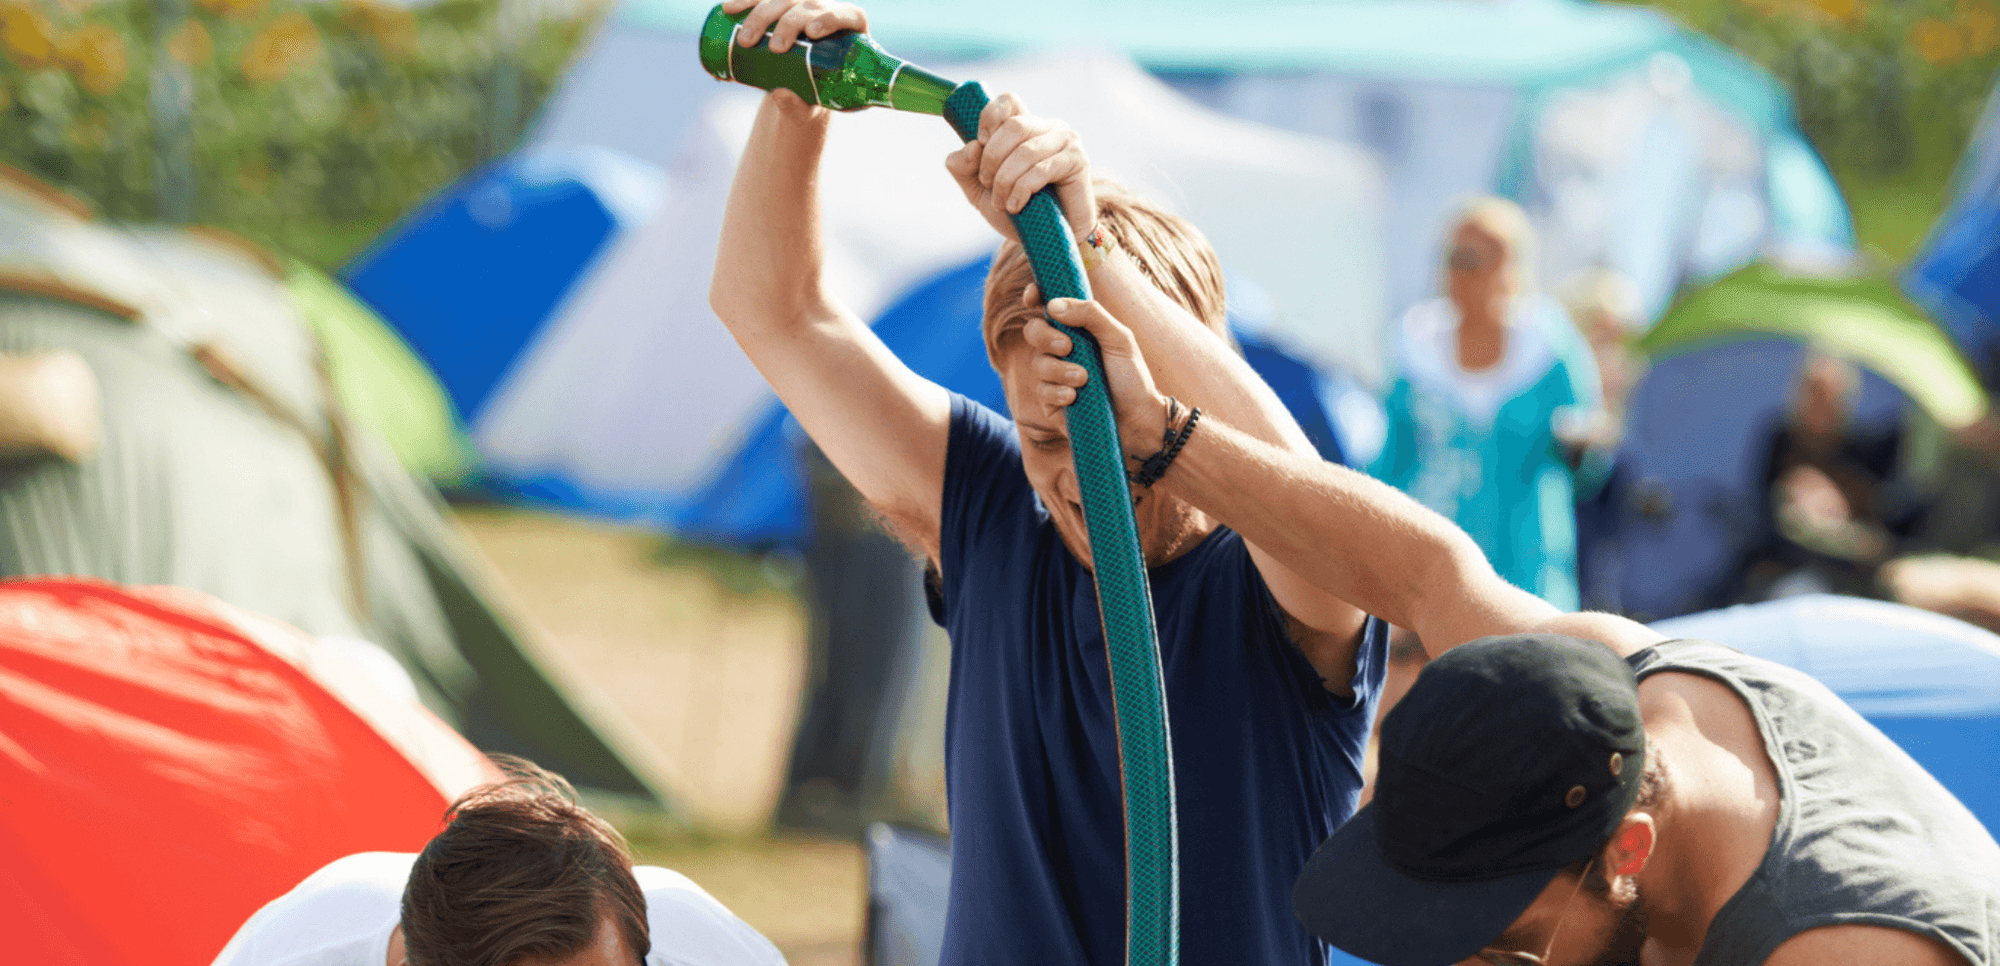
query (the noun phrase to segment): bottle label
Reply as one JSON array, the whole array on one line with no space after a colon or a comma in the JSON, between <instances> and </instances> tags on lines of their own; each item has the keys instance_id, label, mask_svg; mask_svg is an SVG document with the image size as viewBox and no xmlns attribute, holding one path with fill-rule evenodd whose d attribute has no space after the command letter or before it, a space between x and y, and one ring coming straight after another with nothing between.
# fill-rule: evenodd
<instances>
[{"instance_id":1,"label":"bottle label","mask_svg":"<svg viewBox=\"0 0 2000 966\"><path fill-rule=\"evenodd\" d=\"M769 34L754 47L744 49L736 42L742 25L737 24L732 30L728 48L728 68L732 79L765 89L787 88L815 106L822 105L816 74L811 65L814 42L801 37L794 43L799 50L797 55L778 55L769 50Z\"/></svg>"}]
</instances>

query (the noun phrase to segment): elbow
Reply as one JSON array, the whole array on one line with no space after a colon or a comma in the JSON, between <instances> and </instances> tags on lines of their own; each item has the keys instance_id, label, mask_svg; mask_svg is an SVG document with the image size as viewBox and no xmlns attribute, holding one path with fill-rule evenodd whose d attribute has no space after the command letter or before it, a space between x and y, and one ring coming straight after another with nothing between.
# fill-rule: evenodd
<instances>
[{"instance_id":1,"label":"elbow","mask_svg":"<svg viewBox=\"0 0 2000 966\"><path fill-rule=\"evenodd\" d=\"M1478 545L1467 535L1452 525L1430 527L1431 552L1423 555L1412 580L1408 581L1404 604L1412 622L1409 627L1428 639L1425 624L1459 613L1468 603L1489 593L1491 583L1500 579Z\"/></svg>"},{"instance_id":2,"label":"elbow","mask_svg":"<svg viewBox=\"0 0 2000 966\"><path fill-rule=\"evenodd\" d=\"M711 311L726 324L737 318L739 307L736 301L719 277L712 280L707 299Z\"/></svg>"}]
</instances>

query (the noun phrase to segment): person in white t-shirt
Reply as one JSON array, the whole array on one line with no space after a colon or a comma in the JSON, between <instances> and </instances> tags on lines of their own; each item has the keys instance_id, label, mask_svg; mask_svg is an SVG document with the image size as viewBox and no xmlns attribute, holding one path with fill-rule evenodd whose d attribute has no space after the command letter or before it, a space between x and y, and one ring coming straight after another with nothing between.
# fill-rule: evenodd
<instances>
[{"instance_id":1,"label":"person in white t-shirt","mask_svg":"<svg viewBox=\"0 0 2000 966\"><path fill-rule=\"evenodd\" d=\"M684 875L655 866L633 866L621 834L576 801L573 789L562 778L516 758L499 761L509 780L472 789L449 808L444 829L419 853L362 852L333 861L254 914L220 953L213 966L783 966L784 958L772 944Z\"/></svg>"}]
</instances>

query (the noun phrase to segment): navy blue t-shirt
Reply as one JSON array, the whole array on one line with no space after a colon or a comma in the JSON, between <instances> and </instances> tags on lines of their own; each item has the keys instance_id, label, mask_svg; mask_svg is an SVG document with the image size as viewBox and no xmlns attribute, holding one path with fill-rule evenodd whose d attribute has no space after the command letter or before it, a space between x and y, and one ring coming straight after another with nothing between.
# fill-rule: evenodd
<instances>
[{"instance_id":1,"label":"navy blue t-shirt","mask_svg":"<svg viewBox=\"0 0 2000 966\"><path fill-rule=\"evenodd\" d=\"M1108 668L1092 576L1067 550L1025 476L1013 423L955 394L942 504L941 597L933 595L933 613L952 638L946 759L953 860L942 964L1118 965L1124 960L1126 890L1120 781ZM1359 657L1353 699L1334 696L1289 638L1280 612L1237 534L1220 528L1190 551L1149 573L1161 645L1173 745L1181 848L1181 962L1300 966L1325 962L1320 946L1293 918L1291 884L1317 845L1355 810L1364 750L1386 663L1386 627L1371 619Z\"/></svg>"}]
</instances>

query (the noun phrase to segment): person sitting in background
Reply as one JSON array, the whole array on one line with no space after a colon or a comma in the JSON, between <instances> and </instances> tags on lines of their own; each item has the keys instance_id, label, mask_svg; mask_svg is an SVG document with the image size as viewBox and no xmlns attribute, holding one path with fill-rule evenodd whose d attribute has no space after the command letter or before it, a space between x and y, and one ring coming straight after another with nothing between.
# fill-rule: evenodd
<instances>
[{"instance_id":1,"label":"person sitting in background","mask_svg":"<svg viewBox=\"0 0 2000 966\"><path fill-rule=\"evenodd\" d=\"M1737 591L1740 600L1758 600L1797 593L1830 592L1863 595L1874 593L1876 572L1917 516L1917 509L1895 484L1901 448L1900 426L1871 431L1855 425L1852 412L1861 381L1854 364L1814 349L1801 366L1786 421L1774 432L1765 453L1760 481L1765 500L1760 509L1758 540L1746 554Z\"/></svg>"},{"instance_id":2,"label":"person sitting in background","mask_svg":"<svg viewBox=\"0 0 2000 966\"><path fill-rule=\"evenodd\" d=\"M216 959L214 966L743 966L783 966L777 948L686 877L661 867L632 865L623 836L579 803L569 782L522 759L498 758L509 779L473 788L449 807L444 828L419 854L364 852L335 860L252 915Z\"/></svg>"},{"instance_id":3,"label":"person sitting in background","mask_svg":"<svg viewBox=\"0 0 2000 966\"><path fill-rule=\"evenodd\" d=\"M1556 436L1559 423L1586 418L1599 408L1599 378L1587 347L1555 301L1532 290L1532 229L1524 212L1512 202L1489 197L1468 203L1450 233L1445 269L1446 296L1411 307L1401 326L1394 374L1384 405L1389 428L1387 441L1369 471L1465 528L1506 580L1566 609L1578 605L1573 475Z\"/></svg>"}]
</instances>

